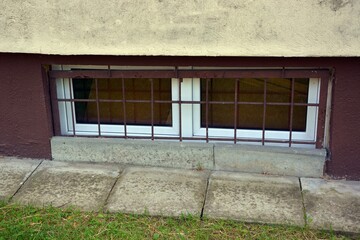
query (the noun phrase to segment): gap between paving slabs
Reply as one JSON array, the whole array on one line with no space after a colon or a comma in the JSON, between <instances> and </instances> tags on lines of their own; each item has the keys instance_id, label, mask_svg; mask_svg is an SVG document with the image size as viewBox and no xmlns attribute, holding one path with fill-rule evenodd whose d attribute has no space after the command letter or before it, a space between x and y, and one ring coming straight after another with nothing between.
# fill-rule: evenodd
<instances>
[{"instance_id":1,"label":"gap between paving slabs","mask_svg":"<svg viewBox=\"0 0 360 240\"><path fill-rule=\"evenodd\" d=\"M22 187L36 170L41 164L43 160L21 159L10 157L6 158L1 158L0 161L1 168L0 171L0 187L3 189L0 189L0 199L1 199L7 202L10 202L14 196Z\"/></svg>"},{"instance_id":2,"label":"gap between paving slabs","mask_svg":"<svg viewBox=\"0 0 360 240\"><path fill-rule=\"evenodd\" d=\"M104 204L107 197L116 179L123 168L122 166L111 164L106 165L102 164L92 164L46 161L37 169L13 198L13 202L24 204L28 204L40 207L47 205L51 205L55 207L75 207L85 211L99 211Z\"/></svg>"},{"instance_id":3,"label":"gap between paving slabs","mask_svg":"<svg viewBox=\"0 0 360 240\"><path fill-rule=\"evenodd\" d=\"M10 197L8 201L11 202L14 197L21 189L24 185L34 173L40 166L43 162L45 160L41 160L41 162L35 167L33 171L30 172L30 173L26 178L20 185L19 187L14 194Z\"/></svg>"},{"instance_id":4,"label":"gap between paving slabs","mask_svg":"<svg viewBox=\"0 0 360 240\"><path fill-rule=\"evenodd\" d=\"M129 167L125 167L124 171L120 171L117 176L106 195L106 197L100 209L105 210L106 210L106 205L108 205L110 196L112 195L115 187L122 179L126 174ZM203 219L205 207L208 200L209 190L211 179L211 175L215 174L213 173L215 172L208 172L207 176L206 177L206 184L204 189L203 198L201 202L201 209L199 213L199 217ZM27 180L31 179L30 177L34 175L34 172L39 168L40 164L37 167L31 174L27 179ZM152 168L143 168L147 170ZM170 169L166 169L167 172ZM62 204L64 205L59 205L62 206L67 204ZM24 182L23 186L26 182ZM20 188L19 190L16 192L19 192ZM182 171L184 170L179 170Z\"/></svg>"},{"instance_id":5,"label":"gap between paving slabs","mask_svg":"<svg viewBox=\"0 0 360 240\"><path fill-rule=\"evenodd\" d=\"M151 215L174 216L179 216L189 214L200 216L204 202L207 180L209 175L209 171L202 171L166 168L142 167L128 167L121 178L116 183L108 199L105 210L111 212L119 212L141 214L146 213Z\"/></svg>"}]
</instances>

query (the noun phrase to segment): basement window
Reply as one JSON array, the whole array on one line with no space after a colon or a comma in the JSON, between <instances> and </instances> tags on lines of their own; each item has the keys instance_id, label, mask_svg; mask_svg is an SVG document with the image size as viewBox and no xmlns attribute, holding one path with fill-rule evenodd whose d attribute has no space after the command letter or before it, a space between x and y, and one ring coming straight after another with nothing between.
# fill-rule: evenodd
<instances>
[{"instance_id":1,"label":"basement window","mask_svg":"<svg viewBox=\"0 0 360 240\"><path fill-rule=\"evenodd\" d=\"M235 143L242 142L266 145L301 146L320 146L323 140L323 132L319 127L323 128L324 114L319 114L324 106L320 86L322 75L308 70L288 70L285 74L283 69L252 69L224 68L162 67L79 66L57 65L50 73L50 77L55 80L54 95L56 95L53 106L57 109L60 128L57 135L117 137L128 138L164 139L186 141L226 141Z\"/></svg>"}]
</instances>

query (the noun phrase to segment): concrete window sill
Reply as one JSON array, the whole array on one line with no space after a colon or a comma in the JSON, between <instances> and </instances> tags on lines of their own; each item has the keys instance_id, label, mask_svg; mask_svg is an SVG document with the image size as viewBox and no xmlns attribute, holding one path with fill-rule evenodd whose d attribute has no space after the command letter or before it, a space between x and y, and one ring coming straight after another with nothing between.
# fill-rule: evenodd
<instances>
[{"instance_id":1,"label":"concrete window sill","mask_svg":"<svg viewBox=\"0 0 360 240\"><path fill-rule=\"evenodd\" d=\"M323 149L307 149L276 147L245 145L239 144L235 145L231 144L211 143L175 142L140 140L129 140L110 138L61 137L52 137L51 142L52 154L53 160L58 161L99 162L105 162L138 165L194 169L200 170L203 169L257 173L303 177L322 177L327 152Z\"/></svg>"}]
</instances>

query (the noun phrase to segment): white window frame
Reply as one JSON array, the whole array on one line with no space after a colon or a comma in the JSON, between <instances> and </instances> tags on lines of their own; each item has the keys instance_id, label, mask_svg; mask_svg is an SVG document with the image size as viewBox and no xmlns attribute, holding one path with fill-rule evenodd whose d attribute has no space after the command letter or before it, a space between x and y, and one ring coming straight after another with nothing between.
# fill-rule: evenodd
<instances>
[{"instance_id":1,"label":"white window frame","mask_svg":"<svg viewBox=\"0 0 360 240\"><path fill-rule=\"evenodd\" d=\"M98 124L84 124L76 122L75 105L73 102L67 102L59 101L59 109L61 134L66 135L74 135L73 118L75 125L75 135L93 136L99 135ZM154 136L179 136L179 108L178 104L172 104L172 126L154 126ZM71 82L73 80L69 78L60 78L56 79L57 97L60 99L70 99L74 95ZM126 124L126 132L128 137L145 136L151 136L151 126L145 125L136 125ZM103 136L125 136L125 129L124 125L100 124L100 134ZM93 69L107 69L106 67L92 66L87 65L85 66L74 65L76 66L67 65L65 66L56 66L54 70ZM177 79L172 79L172 100L175 101L179 100L178 87L179 83Z\"/></svg>"},{"instance_id":2,"label":"white window frame","mask_svg":"<svg viewBox=\"0 0 360 240\"><path fill-rule=\"evenodd\" d=\"M315 141L316 139L318 116L318 107L308 106L307 109L306 130L304 132L300 131L292 131L292 141ZM320 79L316 78L309 78L309 86L308 99L307 103L315 104L319 104L320 88ZM206 128L201 127L201 115L200 104L194 104L193 109L193 115L192 115L194 124L193 135L196 136L206 136ZM208 137L229 138L234 138L234 129L214 128L208 128ZM236 134L238 138L261 139L262 137L262 130L237 129ZM265 130L265 139L272 140L289 140L289 131L269 130ZM193 79L193 101L200 101L201 97L200 84L200 78Z\"/></svg>"}]
</instances>

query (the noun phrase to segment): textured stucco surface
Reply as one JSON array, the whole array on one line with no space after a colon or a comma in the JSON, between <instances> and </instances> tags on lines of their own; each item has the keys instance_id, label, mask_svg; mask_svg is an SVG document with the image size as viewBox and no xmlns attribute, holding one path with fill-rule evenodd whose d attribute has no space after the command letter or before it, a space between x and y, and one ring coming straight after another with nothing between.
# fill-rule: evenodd
<instances>
[{"instance_id":1,"label":"textured stucco surface","mask_svg":"<svg viewBox=\"0 0 360 240\"><path fill-rule=\"evenodd\" d=\"M235 0L207 0L185 1L153 0L126 0L120 1L110 0L105 2L77 0L70 1L40 0L28 0L22 1L0 0L0 52L10 52L56 54L144 55L227 56L360 56L360 0L290 0L286 1L252 0L239 1Z\"/></svg>"}]
</instances>

